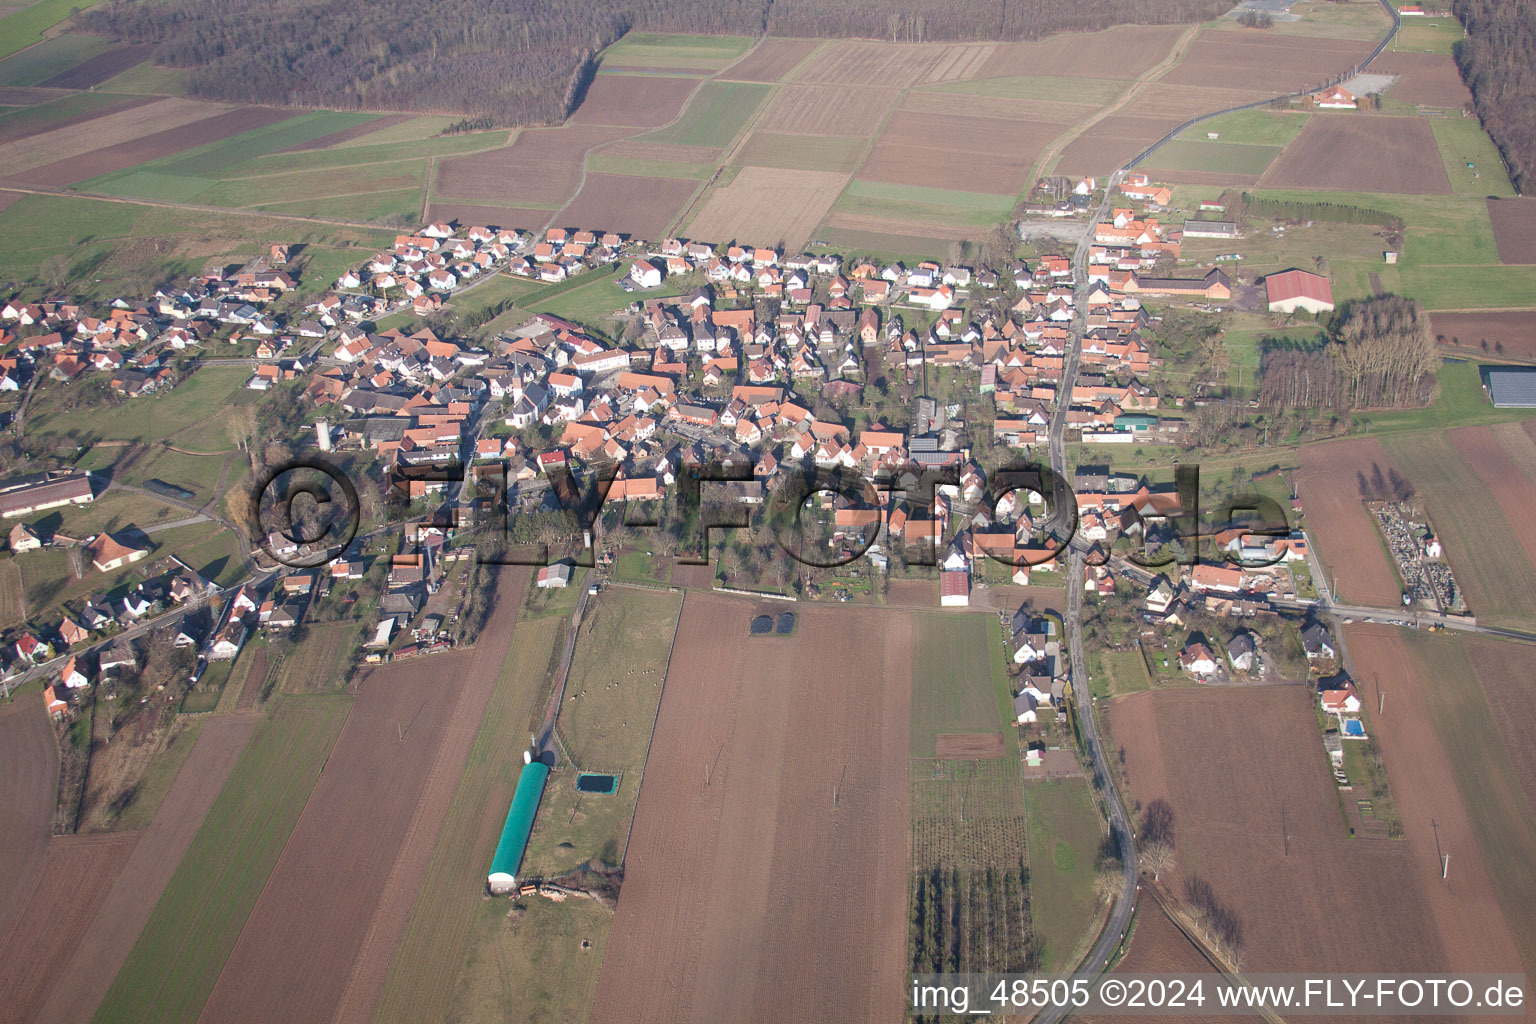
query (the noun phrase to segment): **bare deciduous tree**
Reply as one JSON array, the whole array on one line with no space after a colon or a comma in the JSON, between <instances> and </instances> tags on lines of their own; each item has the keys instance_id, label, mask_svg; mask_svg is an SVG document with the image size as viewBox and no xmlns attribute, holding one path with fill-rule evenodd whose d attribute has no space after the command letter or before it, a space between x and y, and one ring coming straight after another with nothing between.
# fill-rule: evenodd
<instances>
[{"instance_id":1,"label":"bare deciduous tree","mask_svg":"<svg viewBox=\"0 0 1536 1024\"><path fill-rule=\"evenodd\" d=\"M1154 880L1160 880L1161 872L1172 868L1174 864L1174 852L1172 847L1164 841L1148 842L1141 851L1141 860L1144 866L1153 873Z\"/></svg>"}]
</instances>

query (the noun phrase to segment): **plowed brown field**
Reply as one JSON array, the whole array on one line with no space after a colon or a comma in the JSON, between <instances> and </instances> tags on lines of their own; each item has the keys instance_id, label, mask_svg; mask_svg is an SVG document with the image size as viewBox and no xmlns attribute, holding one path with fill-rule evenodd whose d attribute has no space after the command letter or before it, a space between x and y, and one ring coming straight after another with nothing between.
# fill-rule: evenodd
<instances>
[{"instance_id":1,"label":"plowed brown field","mask_svg":"<svg viewBox=\"0 0 1536 1024\"><path fill-rule=\"evenodd\" d=\"M729 186L715 188L686 229L690 236L710 243L720 243L734 240L748 245L783 245L796 249L802 247L848 181L848 175L831 172L803 171L745 166Z\"/></svg>"},{"instance_id":2,"label":"plowed brown field","mask_svg":"<svg viewBox=\"0 0 1536 1024\"><path fill-rule=\"evenodd\" d=\"M359 693L325 768L201 1015L203 1021L328 1020L341 1009L366 1020L377 998L480 719L508 651L520 597L526 586L526 569L506 574L500 598L476 648L373 669L355 684Z\"/></svg>"},{"instance_id":3,"label":"plowed brown field","mask_svg":"<svg viewBox=\"0 0 1536 1024\"><path fill-rule=\"evenodd\" d=\"M1181 63L1161 80L1169 85L1198 85L1288 93L1306 89L1346 70L1369 53L1372 44L1367 42L1263 33L1238 33L1220 30L1207 30L1194 40Z\"/></svg>"},{"instance_id":4,"label":"plowed brown field","mask_svg":"<svg viewBox=\"0 0 1536 1024\"><path fill-rule=\"evenodd\" d=\"M934 757L949 759L993 758L1002 756L1005 751L1004 736L1000 733L940 733L936 738Z\"/></svg>"},{"instance_id":5,"label":"plowed brown field","mask_svg":"<svg viewBox=\"0 0 1536 1024\"><path fill-rule=\"evenodd\" d=\"M25 139L8 139L0 148L0 174L7 174L144 137L153 133L207 119L213 115L229 110L227 106L177 98L156 98L148 104L138 104L83 119L73 119ZM4 99L4 90L0 90L0 100ZM63 94L49 93L53 97Z\"/></svg>"},{"instance_id":6,"label":"plowed brown field","mask_svg":"<svg viewBox=\"0 0 1536 1024\"><path fill-rule=\"evenodd\" d=\"M1069 33L1035 41L1000 45L978 70L977 77L985 78L1025 74L1040 76L1077 76L1099 78L1130 79L1139 77L1167 57L1174 43L1185 30L1182 26L1139 26L1122 27L1091 33Z\"/></svg>"},{"instance_id":7,"label":"plowed brown field","mask_svg":"<svg viewBox=\"0 0 1536 1024\"><path fill-rule=\"evenodd\" d=\"M1388 96L1405 102L1429 106L1448 107L1471 106L1472 96L1455 65L1453 57L1448 54L1425 54L1392 52L1385 51L1382 58L1370 65L1371 73L1394 74L1400 77L1388 90Z\"/></svg>"},{"instance_id":8,"label":"plowed brown field","mask_svg":"<svg viewBox=\"0 0 1536 1024\"><path fill-rule=\"evenodd\" d=\"M677 117L688 97L699 84L699 78L672 76L599 74L594 79L579 107L568 120L572 124L623 125L633 127L659 127Z\"/></svg>"},{"instance_id":9,"label":"plowed brown field","mask_svg":"<svg viewBox=\"0 0 1536 1024\"><path fill-rule=\"evenodd\" d=\"M563 204L577 188L585 152L592 147L630 134L631 128L602 125L581 125L556 128L523 130L510 146L475 154L444 159L439 162L434 194L449 199L509 204Z\"/></svg>"},{"instance_id":10,"label":"plowed brown field","mask_svg":"<svg viewBox=\"0 0 1536 1024\"><path fill-rule=\"evenodd\" d=\"M869 137L875 133L895 98L889 90L876 88L845 88L820 85L793 84L779 87L773 100L755 126L758 131L798 134Z\"/></svg>"},{"instance_id":11,"label":"plowed brown field","mask_svg":"<svg viewBox=\"0 0 1536 1024\"><path fill-rule=\"evenodd\" d=\"M776 82L821 44L822 40L795 38L770 38L764 40L752 51L720 73L718 77L722 79L752 82Z\"/></svg>"},{"instance_id":12,"label":"plowed brown field","mask_svg":"<svg viewBox=\"0 0 1536 1024\"><path fill-rule=\"evenodd\" d=\"M147 161L180 152L293 117L293 110L268 107L243 107L200 120L28 169L12 177L20 183L53 186L67 185L128 168ZM153 104L129 113L155 109ZM47 139L46 135L34 139Z\"/></svg>"},{"instance_id":13,"label":"plowed brown field","mask_svg":"<svg viewBox=\"0 0 1536 1024\"><path fill-rule=\"evenodd\" d=\"M636 813L624 884L599 984L592 1024L807 1021L886 1022L900 1019L906 941L910 624L900 612L799 606L799 628L793 637L746 638L756 602L715 595L687 595Z\"/></svg>"},{"instance_id":14,"label":"plowed brown field","mask_svg":"<svg viewBox=\"0 0 1536 1024\"><path fill-rule=\"evenodd\" d=\"M690 179L656 178L614 174L589 173L584 186L560 217L561 221L600 232L611 231L645 239L662 238L666 228L701 183Z\"/></svg>"},{"instance_id":15,"label":"plowed brown field","mask_svg":"<svg viewBox=\"0 0 1536 1024\"><path fill-rule=\"evenodd\" d=\"M1251 972L1320 970L1443 971L1451 963L1471 971L1464 942L1477 939L1473 914L1433 917L1425 904L1430 881L1409 843L1348 837L1313 710L1310 687L1286 685L1140 693L1111 700L1108 713L1114 743L1125 751L1124 767L1134 798L1144 806L1160 798L1172 805L1176 869L1163 872L1162 882L1176 894L1195 878L1207 884L1239 924L1244 969Z\"/></svg>"},{"instance_id":16,"label":"plowed brown field","mask_svg":"<svg viewBox=\"0 0 1536 1024\"><path fill-rule=\"evenodd\" d=\"M81 90L91 89L124 71L150 58L155 48L155 44L121 44L113 47L79 64L40 83L39 87Z\"/></svg>"},{"instance_id":17,"label":"plowed brown field","mask_svg":"<svg viewBox=\"0 0 1536 1024\"><path fill-rule=\"evenodd\" d=\"M68 958L92 924L94 917L140 837L137 833L59 837L50 843L42 869L30 880L29 897L0 939L0 991L5 993L5 1016L7 1020L33 1021L53 986L63 978Z\"/></svg>"},{"instance_id":18,"label":"plowed brown field","mask_svg":"<svg viewBox=\"0 0 1536 1024\"><path fill-rule=\"evenodd\" d=\"M845 41L839 40L821 50L796 76L796 81L840 85L872 85L890 88L904 88L920 83L951 48L944 44L903 44L874 41Z\"/></svg>"},{"instance_id":19,"label":"plowed brown field","mask_svg":"<svg viewBox=\"0 0 1536 1024\"><path fill-rule=\"evenodd\" d=\"M1431 313L1433 333L1445 339L1443 344L1456 351L1474 356L1483 354L1482 342L1487 341L1489 354L1496 353L1495 345L1502 345L1502 351L1496 352L1501 358L1536 360L1536 310L1474 313Z\"/></svg>"},{"instance_id":20,"label":"plowed brown field","mask_svg":"<svg viewBox=\"0 0 1536 1024\"><path fill-rule=\"evenodd\" d=\"M1169 918L1155 899L1145 893L1139 900L1131 944L1126 954L1112 972L1118 975L1179 974L1216 974L1215 969L1190 939ZM1213 1024L1243 1021L1250 1018L1179 1014L1180 1024ZM1119 1018L1112 1016L1074 1015L1072 1019L1087 1024L1114 1024Z\"/></svg>"},{"instance_id":21,"label":"plowed brown field","mask_svg":"<svg viewBox=\"0 0 1536 1024\"><path fill-rule=\"evenodd\" d=\"M1536 264L1536 198L1489 198L1486 202L1501 262L1510 265Z\"/></svg>"},{"instance_id":22,"label":"plowed brown field","mask_svg":"<svg viewBox=\"0 0 1536 1024\"><path fill-rule=\"evenodd\" d=\"M1295 480L1306 518L1306 529L1326 570L1335 578L1340 601L1392 608L1401 601L1401 589L1370 514L1362 502L1358 481L1358 473L1371 474L1373 465L1379 464L1385 474L1392 465L1375 438L1304 446Z\"/></svg>"},{"instance_id":23,"label":"plowed brown field","mask_svg":"<svg viewBox=\"0 0 1536 1024\"><path fill-rule=\"evenodd\" d=\"M991 117L898 110L890 119L858 174L861 179L998 194L1016 194L1025 187L1024 179L1039 151L1063 130L1060 124Z\"/></svg>"},{"instance_id":24,"label":"plowed brown field","mask_svg":"<svg viewBox=\"0 0 1536 1024\"><path fill-rule=\"evenodd\" d=\"M52 829L52 821L58 793L58 768L57 745L39 693L24 693L0 709L0 776L7 781L0 789L0 928L4 928L29 896L29 881L41 866Z\"/></svg>"},{"instance_id":25,"label":"plowed brown field","mask_svg":"<svg viewBox=\"0 0 1536 1024\"><path fill-rule=\"evenodd\" d=\"M1403 631L1383 625L1356 623L1342 627L1345 641L1357 678L1383 679L1390 692L1385 714L1368 717L1367 726L1381 748L1396 806L1407 836L1404 844L1417 885L1402 892L1401 900L1424 900L1445 951L1441 969L1477 971L1520 970L1520 959L1505 916L1508 911L1524 914L1525 908L1502 908L1493 890L1473 825L1458 789L1455 774L1436 725L1429 689L1441 683L1427 673L1405 646ZM1441 851L1453 851L1455 860L1448 878L1441 880Z\"/></svg>"},{"instance_id":26,"label":"plowed brown field","mask_svg":"<svg viewBox=\"0 0 1536 1024\"><path fill-rule=\"evenodd\" d=\"M535 230L542 227L553 211L545 209L532 209L513 207L487 206L472 204L431 202L428 207L427 221L456 221L462 226L485 226L499 229L508 228Z\"/></svg>"},{"instance_id":27,"label":"plowed brown field","mask_svg":"<svg viewBox=\"0 0 1536 1024\"><path fill-rule=\"evenodd\" d=\"M1261 179L1261 184L1275 188L1336 189L1362 192L1387 192L1417 194L1450 194L1449 180L1430 126L1422 117L1336 116L1313 116Z\"/></svg>"}]
</instances>

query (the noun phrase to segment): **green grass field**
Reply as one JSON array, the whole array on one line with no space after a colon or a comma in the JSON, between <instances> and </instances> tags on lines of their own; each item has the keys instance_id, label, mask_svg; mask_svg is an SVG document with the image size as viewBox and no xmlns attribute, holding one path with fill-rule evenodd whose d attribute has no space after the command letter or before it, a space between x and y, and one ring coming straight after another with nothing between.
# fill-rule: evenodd
<instances>
[{"instance_id":1,"label":"green grass field","mask_svg":"<svg viewBox=\"0 0 1536 1024\"><path fill-rule=\"evenodd\" d=\"M1364 433L1387 434L1416 431L1439 431L1453 427L1507 422L1529 418L1532 414L1531 410L1511 409L1495 409L1482 390L1480 373L1476 364L1462 361L1446 361L1436 371L1440 389L1436 401L1426 408L1394 411L1380 411L1360 414L1355 417L1356 430Z\"/></svg>"},{"instance_id":2,"label":"green grass field","mask_svg":"<svg viewBox=\"0 0 1536 1024\"><path fill-rule=\"evenodd\" d=\"M1515 194L1502 160L1495 146L1477 119L1470 118L1430 118L1429 122L1444 161L1455 194L1482 197L1490 195L1511 196ZM1476 165L1469 169L1468 163Z\"/></svg>"},{"instance_id":3,"label":"green grass field","mask_svg":"<svg viewBox=\"0 0 1536 1024\"><path fill-rule=\"evenodd\" d=\"M922 236L858 230L822 225L817 230L814 237L824 241L836 251L857 253L884 262L896 261L917 262L927 259L941 259L945 257L949 244L947 239Z\"/></svg>"},{"instance_id":4,"label":"green grass field","mask_svg":"<svg viewBox=\"0 0 1536 1024\"><path fill-rule=\"evenodd\" d=\"M1208 132L1218 132L1220 143L1280 147L1289 143L1307 123L1311 115L1306 112L1287 112L1260 109L1233 112L1195 125L1178 135L1178 141L1208 142Z\"/></svg>"},{"instance_id":5,"label":"green grass field","mask_svg":"<svg viewBox=\"0 0 1536 1024\"><path fill-rule=\"evenodd\" d=\"M99 1024L153 1020L165 1023L195 1022L317 779L350 707L350 697L284 698L250 740L94 1018Z\"/></svg>"},{"instance_id":6,"label":"green grass field","mask_svg":"<svg viewBox=\"0 0 1536 1024\"><path fill-rule=\"evenodd\" d=\"M104 302L125 294L147 294L164 279L197 273L213 258L240 263L266 248L264 243L277 240L327 250L354 249L349 261L354 264L394 238L394 231L277 221L258 216L171 209L66 196L28 195L0 213L0 234L14 241L0 253L0 279L23 282L22 295L29 298L62 291L84 302ZM306 295L330 287L335 276L303 275L297 291ZM52 260L63 264L64 274L57 283L46 271Z\"/></svg>"},{"instance_id":7,"label":"green grass field","mask_svg":"<svg viewBox=\"0 0 1536 1024\"><path fill-rule=\"evenodd\" d=\"M736 158L741 164L803 170L822 170L849 173L856 169L869 142L863 139L828 136L815 136L759 132L753 132Z\"/></svg>"},{"instance_id":8,"label":"green grass field","mask_svg":"<svg viewBox=\"0 0 1536 1024\"><path fill-rule=\"evenodd\" d=\"M1108 682L1108 691L1111 696L1142 691L1150 688L1151 684L1142 655L1137 649L1130 651L1107 651L1102 653L1101 660Z\"/></svg>"},{"instance_id":9,"label":"green grass field","mask_svg":"<svg viewBox=\"0 0 1536 1024\"><path fill-rule=\"evenodd\" d=\"M449 1011L442 1017L409 1019L441 1019L469 1024L519 1020L561 1022L586 1020L594 1004L599 976L614 912L593 901L575 899L556 904L538 896L519 901L525 909L511 918L502 900L483 900L473 907L473 925L467 954ZM378 1024L401 1019L381 1015Z\"/></svg>"},{"instance_id":10,"label":"green grass field","mask_svg":"<svg viewBox=\"0 0 1536 1024\"><path fill-rule=\"evenodd\" d=\"M77 10L92 6L99 0L36 0L0 19L0 57L7 57L44 39L45 32L74 14ZM41 80L66 69L83 58L64 65L48 75L39 76ZM95 52L107 49L107 41L96 39L100 46ZM33 84L7 81L0 84ZM54 39L65 38L55 35Z\"/></svg>"},{"instance_id":11,"label":"green grass field","mask_svg":"<svg viewBox=\"0 0 1536 1024\"><path fill-rule=\"evenodd\" d=\"M647 177L678 178L700 180L708 178L712 172L714 165L671 161L635 160L594 154L588 158L587 169L595 173L605 173Z\"/></svg>"},{"instance_id":12,"label":"green grass field","mask_svg":"<svg viewBox=\"0 0 1536 1024\"><path fill-rule=\"evenodd\" d=\"M1237 142L1177 139L1168 143L1146 160L1145 165L1148 169L1191 170L1227 173L1237 175L1260 175L1280 153L1280 146L1243 144Z\"/></svg>"},{"instance_id":13,"label":"green grass field","mask_svg":"<svg viewBox=\"0 0 1536 1024\"><path fill-rule=\"evenodd\" d=\"M104 90L133 94L179 96L185 95L187 70L183 69L160 67L146 61L125 71L98 87Z\"/></svg>"},{"instance_id":14,"label":"green grass field","mask_svg":"<svg viewBox=\"0 0 1536 1024\"><path fill-rule=\"evenodd\" d=\"M996 217L1005 217L1014 205L1014 196L876 182L856 179L849 183L844 195L886 203L926 204L941 207L952 207L983 212Z\"/></svg>"},{"instance_id":15,"label":"green grass field","mask_svg":"<svg viewBox=\"0 0 1536 1024\"><path fill-rule=\"evenodd\" d=\"M616 264L605 272L601 270L588 272L558 285L552 285L530 295L523 307L536 312L549 313L572 320L601 333L610 333L613 328L612 315L615 310L621 310L628 300L615 283ZM568 283L575 287L561 287Z\"/></svg>"},{"instance_id":16,"label":"green grass field","mask_svg":"<svg viewBox=\"0 0 1536 1024\"><path fill-rule=\"evenodd\" d=\"M520 621L515 628L512 646L468 755L466 766L445 818L424 879L394 958L375 1016L378 1022L448 1020L462 965L486 955L479 917L485 915L480 887L465 880L484 878L522 765L516 753L539 717L552 657L564 632L558 619ZM493 901L497 919L503 918L505 903Z\"/></svg>"},{"instance_id":17,"label":"green grass field","mask_svg":"<svg viewBox=\"0 0 1536 1024\"><path fill-rule=\"evenodd\" d=\"M209 186L214 176L230 167L375 119L380 115L321 111L307 113L267 126L242 133L179 154L150 161L129 169L86 180L75 186L81 191L155 199L176 198L175 179L188 179L186 187L198 191Z\"/></svg>"},{"instance_id":18,"label":"green grass field","mask_svg":"<svg viewBox=\"0 0 1536 1024\"><path fill-rule=\"evenodd\" d=\"M978 238L1008 214L970 206L933 202L918 202L889 198L872 198L855 194L849 189L833 204L832 212L884 218L894 221L916 221L941 225L948 230L971 231ZM920 190L934 195L949 194L942 190ZM962 192L953 194L962 197L975 194ZM940 242L946 247L948 242Z\"/></svg>"},{"instance_id":19,"label":"green grass field","mask_svg":"<svg viewBox=\"0 0 1536 1024\"><path fill-rule=\"evenodd\" d=\"M0 62L0 86L34 86L81 63L105 51L110 44L100 37L77 34L66 34L55 36L17 53L7 29L13 19L28 12L29 8L0 20L0 53L15 53ZM45 2L32 7L48 6Z\"/></svg>"},{"instance_id":20,"label":"green grass field","mask_svg":"<svg viewBox=\"0 0 1536 1024\"><path fill-rule=\"evenodd\" d=\"M602 59L605 64L642 67L713 71L724 67L744 54L752 43L752 38L740 36L673 35L630 32L603 52Z\"/></svg>"},{"instance_id":21,"label":"green grass field","mask_svg":"<svg viewBox=\"0 0 1536 1024\"><path fill-rule=\"evenodd\" d=\"M199 194L199 201L210 205L264 207L330 198L403 190L410 190L418 194L424 189L426 162L423 158L338 168L228 179L215 183L209 179L190 179L209 182ZM121 192L131 179L118 182Z\"/></svg>"},{"instance_id":22,"label":"green grass field","mask_svg":"<svg viewBox=\"0 0 1536 1024\"><path fill-rule=\"evenodd\" d=\"M1100 106L1110 103L1125 90L1127 83L1118 80L1069 77L1019 75L948 82L920 87L924 91L939 92L961 96L979 96L1026 100L1036 100ZM965 108L962 100L957 105L957 112L964 112Z\"/></svg>"},{"instance_id":23,"label":"green grass field","mask_svg":"<svg viewBox=\"0 0 1536 1024\"><path fill-rule=\"evenodd\" d=\"M1536 281L1524 268L1500 266L1485 202L1479 195L1417 196L1263 190L1258 195L1371 207L1402 217L1407 225L1397 265L1385 265L1381 257L1384 241L1372 226L1324 223L1293 228L1280 236L1253 230L1236 248L1247 257L1240 266L1245 275L1257 275L1291 266L1307 266L1318 253L1325 253L1337 301L1370 296L1369 274L1377 273L1386 291L1416 298L1428 309L1518 308L1536 306ZM1187 259L1199 259L1235 248L1230 242L1191 240L1182 255ZM1198 199L1192 190L1180 190L1176 196Z\"/></svg>"},{"instance_id":24,"label":"green grass field","mask_svg":"<svg viewBox=\"0 0 1536 1024\"><path fill-rule=\"evenodd\" d=\"M1403 635L1429 684L1423 690L1491 882L1502 907L1529 906L1536 900L1536 826L1518 773L1476 675L1469 671L1462 638L1409 632ZM1536 960L1536 918L1524 913L1505 916L1525 962Z\"/></svg>"},{"instance_id":25,"label":"green grass field","mask_svg":"<svg viewBox=\"0 0 1536 1024\"><path fill-rule=\"evenodd\" d=\"M1391 48L1395 52L1451 54L1455 44L1465 37L1465 31L1454 16L1439 17L1410 17L1402 19L1400 30L1394 39Z\"/></svg>"},{"instance_id":26,"label":"green grass field","mask_svg":"<svg viewBox=\"0 0 1536 1024\"><path fill-rule=\"evenodd\" d=\"M716 147L724 147L734 139L771 90L771 86L760 84L712 81L704 84L689 104L676 124L640 137L641 141Z\"/></svg>"},{"instance_id":27,"label":"green grass field","mask_svg":"<svg viewBox=\"0 0 1536 1024\"><path fill-rule=\"evenodd\" d=\"M617 579L636 582L651 582L665 584L670 566L665 559L655 558L637 550L629 550L619 555L614 564L614 575Z\"/></svg>"},{"instance_id":28,"label":"green grass field","mask_svg":"<svg viewBox=\"0 0 1536 1024\"><path fill-rule=\"evenodd\" d=\"M159 441L197 424L216 418L222 423L225 412L241 390L250 373L245 367L211 366L199 369L180 385L168 393L122 401L115 406L94 410L85 420L85 436L97 440ZM81 417L47 402L37 402L37 416L28 423L28 430L46 434L79 429ZM232 446L223 430L212 430L187 440L190 449L223 451Z\"/></svg>"},{"instance_id":29,"label":"green grass field","mask_svg":"<svg viewBox=\"0 0 1536 1024\"><path fill-rule=\"evenodd\" d=\"M610 795L581 794L575 790L576 771L563 769L551 774L525 858L525 872L530 875L558 875L591 861L617 866L621 863L641 782L682 598L679 594L613 587L588 604L567 684L558 726L564 746L579 770L623 773L619 791Z\"/></svg>"},{"instance_id":30,"label":"green grass field","mask_svg":"<svg viewBox=\"0 0 1536 1024\"><path fill-rule=\"evenodd\" d=\"M1043 970L1061 970L1072 966L1071 956L1084 938L1097 906L1093 888L1097 855L1103 835L1086 778L1034 782L1025 787L1028 827L1031 912L1035 933L1042 945Z\"/></svg>"},{"instance_id":31,"label":"green grass field","mask_svg":"<svg viewBox=\"0 0 1536 1024\"><path fill-rule=\"evenodd\" d=\"M989 652L997 643L994 629L989 629L989 618L978 615L947 615L939 613L913 613L914 633L912 675L911 756L915 758L933 758L938 733L998 732L1004 729L997 698Z\"/></svg>"}]
</instances>

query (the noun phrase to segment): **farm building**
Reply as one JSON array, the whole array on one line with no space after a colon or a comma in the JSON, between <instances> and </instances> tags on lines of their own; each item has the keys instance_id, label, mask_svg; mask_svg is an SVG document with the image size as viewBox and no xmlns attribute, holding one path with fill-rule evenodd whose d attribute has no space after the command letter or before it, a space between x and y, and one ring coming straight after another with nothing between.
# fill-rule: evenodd
<instances>
[{"instance_id":1,"label":"farm building","mask_svg":"<svg viewBox=\"0 0 1536 1024\"><path fill-rule=\"evenodd\" d=\"M539 761L533 761L524 765L488 875L488 888L493 895L503 895L515 891L517 885L516 874L522 860L549 772L549 766Z\"/></svg>"},{"instance_id":2,"label":"farm building","mask_svg":"<svg viewBox=\"0 0 1536 1024\"><path fill-rule=\"evenodd\" d=\"M92 483L89 472L79 475L38 474L19 478L0 484L0 514L7 518L18 517L71 504L89 504L93 499Z\"/></svg>"},{"instance_id":3,"label":"farm building","mask_svg":"<svg viewBox=\"0 0 1536 1024\"><path fill-rule=\"evenodd\" d=\"M1240 230L1235 222L1215 220L1189 220L1184 223L1183 232L1184 237L1189 238L1199 237L1206 238L1237 239L1240 235Z\"/></svg>"},{"instance_id":4,"label":"farm building","mask_svg":"<svg viewBox=\"0 0 1536 1024\"><path fill-rule=\"evenodd\" d=\"M1484 386L1495 408L1536 408L1536 369L1521 367L1485 367L1483 371Z\"/></svg>"},{"instance_id":5,"label":"farm building","mask_svg":"<svg viewBox=\"0 0 1536 1024\"><path fill-rule=\"evenodd\" d=\"M1328 279L1315 274L1295 269L1264 277L1269 311L1291 313L1299 309L1312 313L1334 310L1333 294Z\"/></svg>"},{"instance_id":6,"label":"farm building","mask_svg":"<svg viewBox=\"0 0 1536 1024\"><path fill-rule=\"evenodd\" d=\"M970 575L968 570L946 570L941 573L941 607L965 607L969 605L970 583Z\"/></svg>"}]
</instances>

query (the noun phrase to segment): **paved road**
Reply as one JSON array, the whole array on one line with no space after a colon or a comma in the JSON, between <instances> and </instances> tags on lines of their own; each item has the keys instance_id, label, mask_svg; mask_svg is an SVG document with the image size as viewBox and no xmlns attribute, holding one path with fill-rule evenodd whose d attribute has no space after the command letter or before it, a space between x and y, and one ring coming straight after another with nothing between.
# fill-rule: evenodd
<instances>
[{"instance_id":1,"label":"paved road","mask_svg":"<svg viewBox=\"0 0 1536 1024\"><path fill-rule=\"evenodd\" d=\"M1139 868L1133 830L1119 793L1111 779L1097 729L1081 638L1082 588L1080 582L1086 569L1086 544L1076 538L1068 548L1066 629L1068 633L1072 688L1083 744L1093 764L1094 780L1105 803L1110 827L1123 866L1122 888L1105 926L1073 977L1093 981L1107 968L1130 924L1138 888ZM1088 253L1092 242L1092 225L1105 218L1115 189L1125 173L1188 127L1224 113L1266 105L1268 100L1215 111L1189 120L1153 143L1110 176L1104 200L1089 220L1090 227L1073 252L1073 274L1077 302L1058 397L1048 434L1051 467L1064 481L1068 478L1065 447L1066 415L1078 369L1083 337L1086 331ZM1373 61L1393 39L1400 24L1397 12L1387 0L1379 0L1394 20L1392 27L1366 60L1352 70L1351 74ZM1050 1009L1034 1019L1041 1024L1054 1024L1067 1016L1067 1009Z\"/></svg>"},{"instance_id":2,"label":"paved road","mask_svg":"<svg viewBox=\"0 0 1536 1024\"><path fill-rule=\"evenodd\" d=\"M1139 864L1129 817L1110 774L1097 729L1080 630L1083 590L1079 582L1085 571L1085 545L1075 540L1068 551L1066 627L1071 670L1072 690L1082 741L1093 765L1095 784L1104 801L1110 828L1122 866L1123 885L1101 934L1073 976L1091 982L1106 969L1131 922L1138 888ZM1048 436L1051 469L1065 482L1068 478L1065 442L1067 416L1086 329L1089 253L1093 237L1091 226L1077 245L1073 258L1073 278L1076 291L1076 309L1070 330L1071 343L1065 357L1058 400L1052 416ZM1118 170L1110 177L1101 206L1089 219L1090 226L1105 218L1123 171ZM1053 1024L1067 1016L1067 1009L1049 1009L1035 1019L1042 1024ZM1054 501L1072 500L1069 493L1056 495Z\"/></svg>"}]
</instances>

